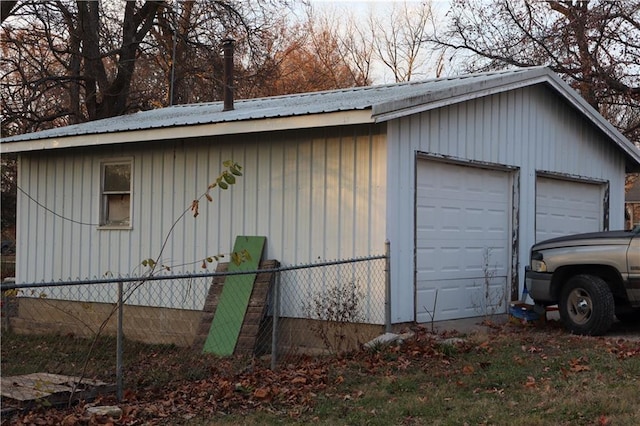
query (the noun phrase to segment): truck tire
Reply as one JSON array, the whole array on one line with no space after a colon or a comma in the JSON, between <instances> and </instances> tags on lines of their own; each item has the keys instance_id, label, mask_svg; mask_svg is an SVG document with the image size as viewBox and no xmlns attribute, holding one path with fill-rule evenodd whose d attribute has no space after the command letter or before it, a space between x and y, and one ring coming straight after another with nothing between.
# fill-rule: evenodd
<instances>
[{"instance_id":1,"label":"truck tire","mask_svg":"<svg viewBox=\"0 0 640 426\"><path fill-rule=\"evenodd\" d=\"M613 296L606 282L601 277L585 274L575 276L568 280L561 290L559 308L560 317L565 327L572 333L583 335L601 335L608 331L614 320L615 306Z\"/></svg>"}]
</instances>

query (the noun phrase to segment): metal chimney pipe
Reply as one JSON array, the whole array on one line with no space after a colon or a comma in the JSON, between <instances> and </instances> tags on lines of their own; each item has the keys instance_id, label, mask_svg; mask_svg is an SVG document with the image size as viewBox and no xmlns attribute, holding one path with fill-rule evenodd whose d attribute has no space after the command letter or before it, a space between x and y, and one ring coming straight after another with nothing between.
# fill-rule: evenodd
<instances>
[{"instance_id":1,"label":"metal chimney pipe","mask_svg":"<svg viewBox=\"0 0 640 426\"><path fill-rule=\"evenodd\" d=\"M235 40L231 39L224 39L222 42L224 65L223 71L224 73L224 89L223 93L224 99L224 104L223 111L234 110L233 76L234 58L234 48Z\"/></svg>"}]
</instances>

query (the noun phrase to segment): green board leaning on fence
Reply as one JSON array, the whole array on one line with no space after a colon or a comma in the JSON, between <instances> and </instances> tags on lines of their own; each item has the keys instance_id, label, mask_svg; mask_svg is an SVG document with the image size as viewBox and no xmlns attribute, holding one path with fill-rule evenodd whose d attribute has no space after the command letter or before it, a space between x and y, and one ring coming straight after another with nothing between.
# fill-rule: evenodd
<instances>
[{"instance_id":1,"label":"green board leaning on fence","mask_svg":"<svg viewBox=\"0 0 640 426\"><path fill-rule=\"evenodd\" d=\"M256 274L244 274L242 275L231 275L226 277L220 297L208 335L202 352L225 356L233 355L253 288ZM229 262L228 272L253 271L258 269L261 260L266 237L254 236L237 236L233 249L233 253L241 253L246 250L250 256L239 264Z\"/></svg>"}]
</instances>

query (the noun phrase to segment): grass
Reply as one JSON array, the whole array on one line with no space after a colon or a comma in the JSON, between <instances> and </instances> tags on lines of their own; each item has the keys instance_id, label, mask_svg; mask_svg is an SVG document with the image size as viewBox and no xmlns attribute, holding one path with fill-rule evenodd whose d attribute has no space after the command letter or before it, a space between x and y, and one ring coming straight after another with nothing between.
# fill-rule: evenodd
<instances>
[{"instance_id":1,"label":"grass","mask_svg":"<svg viewBox=\"0 0 640 426\"><path fill-rule=\"evenodd\" d=\"M96 342L94 350L90 352L93 340L67 335L30 335L18 334L8 331L3 331L2 336L1 353L2 377L41 372L79 376L85 371L84 377L93 378L115 383L116 377L116 338L109 336L100 336ZM124 339L123 345L123 375L125 379L125 387L130 390L137 390L143 388L162 388L177 380L198 380L211 376L212 366L220 362L213 357L171 345L149 345Z\"/></svg>"},{"instance_id":2,"label":"grass","mask_svg":"<svg viewBox=\"0 0 640 426\"><path fill-rule=\"evenodd\" d=\"M640 425L640 342L572 336L554 328L544 330L507 325L485 334L467 335L462 343L448 344L423 331L400 347L378 348L337 357L301 358L299 363L282 366L274 373L255 360L248 369L247 359L223 360L175 347L151 347L128 342L127 381L129 391L138 393L120 404L141 415L149 424L244 425L285 424L361 425ZM36 368L64 369L64 365L76 365L83 358L76 355L87 343L73 347L66 338L64 353L44 353L43 349L61 350L54 337L19 336L2 333L2 376ZM111 369L113 342L106 338L100 348L106 355L95 354L93 375ZM168 417L159 417L154 424L152 414L163 407L171 407Z\"/></svg>"},{"instance_id":3,"label":"grass","mask_svg":"<svg viewBox=\"0 0 640 426\"><path fill-rule=\"evenodd\" d=\"M524 425L640 425L640 403L637 396L640 385L640 343L570 336L561 331L545 332L527 329L516 332L501 332L491 336L473 336L462 346L447 349L447 357L436 348L432 351L408 348L382 355L388 359L383 363L363 354L333 371L333 375L345 377L344 381L319 395L312 409L297 416L269 415L261 413L223 418L222 424L304 424L311 423L331 425L483 425L495 424ZM221 424L221 419L209 422L203 419L203 424Z\"/></svg>"}]
</instances>

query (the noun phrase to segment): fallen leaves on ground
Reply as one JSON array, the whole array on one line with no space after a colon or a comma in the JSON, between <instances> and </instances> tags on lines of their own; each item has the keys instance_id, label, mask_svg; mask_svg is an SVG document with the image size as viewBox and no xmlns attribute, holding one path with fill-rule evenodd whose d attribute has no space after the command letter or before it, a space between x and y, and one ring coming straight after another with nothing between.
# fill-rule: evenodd
<instances>
[{"instance_id":1,"label":"fallen leaves on ground","mask_svg":"<svg viewBox=\"0 0 640 426\"><path fill-rule=\"evenodd\" d=\"M580 358L575 358L570 360L569 365L570 363L570 371L575 372L591 371L591 367L588 365L588 361L589 360L584 357L578 357Z\"/></svg>"},{"instance_id":2,"label":"fallen leaves on ground","mask_svg":"<svg viewBox=\"0 0 640 426\"><path fill-rule=\"evenodd\" d=\"M364 396L364 391L348 389L350 374L377 375L393 379L397 373L415 367L425 369L459 384L460 388L467 386L463 378L482 376L493 364L486 360L474 364L466 362L456 365L456 357L449 355L442 342L451 335L434 335L419 327L414 338L406 341L403 345L336 356L312 357L299 357L296 362L278 367L275 371L268 368L268 362L253 359L241 370L234 370L230 359L218 359L209 367L205 378L194 380L175 380L163 387L153 386L144 380L145 365L137 366L138 370L129 372L140 376L137 388L125 390L123 401L118 403L114 397L101 397L91 405L119 405L123 411L120 419L85 415L85 405L81 404L71 408L59 409L41 407L30 412L17 414L2 424L33 425L148 425L165 424L169 418L187 423L193 418L206 418L224 414L242 414L263 410L293 419L312 412L320 394L354 401ZM536 357L542 362L546 360L549 352L560 351L562 344L573 337L551 331L542 337L537 336L529 341L523 340L521 356L514 356L513 363L517 365L524 363L524 357ZM493 335L480 341L462 340L454 344L456 353L470 352L487 355L498 352L504 339L520 339L523 332L507 328L492 330ZM640 342L601 339L594 341L621 360L640 356ZM587 357L574 357L559 370L561 375L589 372L591 368ZM549 388L549 379L530 375L517 385L533 390ZM492 394L502 397L506 394L503 387L490 386L475 388L474 393ZM166 362L159 356L149 357L148 363ZM609 419L604 415L598 420L603 425L609 424ZM167 362L167 369L174 368Z\"/></svg>"}]
</instances>

